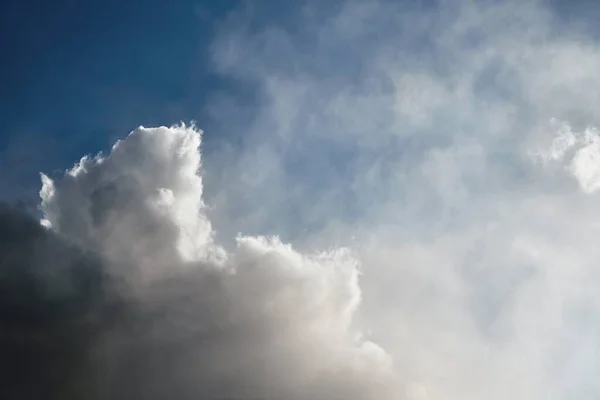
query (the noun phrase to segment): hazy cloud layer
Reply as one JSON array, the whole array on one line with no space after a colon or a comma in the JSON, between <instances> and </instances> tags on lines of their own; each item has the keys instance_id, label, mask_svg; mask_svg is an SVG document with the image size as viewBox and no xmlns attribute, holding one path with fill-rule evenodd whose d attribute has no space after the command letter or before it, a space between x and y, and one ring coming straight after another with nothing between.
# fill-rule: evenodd
<instances>
[{"instance_id":1,"label":"hazy cloud layer","mask_svg":"<svg viewBox=\"0 0 600 400\"><path fill-rule=\"evenodd\" d=\"M256 104L222 94L214 118L251 107L254 117L220 118L222 129L243 132L242 145L209 156L207 201L217 230L276 231L309 249L327 243L345 243L355 249L362 262L364 305L359 318L391 355L407 390L434 399L501 399L594 398L599 395L598 314L597 234L598 142L597 138L600 49L584 28L588 20L562 18L549 2L420 2L367 2L344 1L324 8L306 1L291 20L263 22L254 8L242 10L222 30L214 46L214 67L227 78L256 90Z\"/></svg>"},{"instance_id":2,"label":"hazy cloud layer","mask_svg":"<svg viewBox=\"0 0 600 400\"><path fill-rule=\"evenodd\" d=\"M254 102L221 94L212 106L220 131L239 132L241 144L210 155L208 186L215 189L207 194L215 206L215 218L237 223L222 225L281 232L300 225L313 231L323 229L323 220L373 222L392 221L414 229L416 224L426 230L448 208L459 211L472 210L474 203L486 205L481 198L490 192L517 192L540 177L526 155L554 135L550 119L571 122L577 131L600 123L595 108L600 81L596 75L600 62L597 44L572 27L560 23L550 7L540 2L446 2L419 6L394 2L366 2L347 1L325 8L306 2L291 20L268 21L256 29L252 8L238 14L223 28L214 45L214 68L243 87L257 87ZM273 219L268 211L280 211L283 219ZM269 204L261 209L253 205Z\"/></svg>"}]
</instances>

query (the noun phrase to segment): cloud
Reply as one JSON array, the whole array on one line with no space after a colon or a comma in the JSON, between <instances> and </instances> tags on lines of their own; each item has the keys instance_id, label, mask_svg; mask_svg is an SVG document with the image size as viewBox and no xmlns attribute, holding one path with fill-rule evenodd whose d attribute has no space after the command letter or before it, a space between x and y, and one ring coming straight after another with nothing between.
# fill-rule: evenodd
<instances>
[{"instance_id":1,"label":"cloud","mask_svg":"<svg viewBox=\"0 0 600 400\"><path fill-rule=\"evenodd\" d=\"M552 143L549 149L539 151L535 156L546 162L552 161L565 162L566 164L565 169L572 174L579 184L582 190L586 192L591 193L600 188L600 137L598 133L598 129L594 127L587 127L583 133L573 132L572 127L567 123L562 123L556 137L552 141ZM558 121L553 120L553 125L559 125Z\"/></svg>"},{"instance_id":2,"label":"cloud","mask_svg":"<svg viewBox=\"0 0 600 400\"><path fill-rule=\"evenodd\" d=\"M224 92L216 118L220 131L244 133L241 147L208 155L207 198L217 231L232 226L243 230L280 232L306 248L342 242L354 248L362 265L363 306L356 317L394 358L394 365L410 393L424 393L435 399L512 398L516 399L593 398L600 393L596 378L600 357L588 338L598 332L598 305L592 293L598 289L596 237L598 155L597 134L600 53L596 39L580 27L585 15L570 23L548 2L422 2L418 5L403 3L342 1L326 8L307 2L284 18L264 22L256 12L239 14L223 26L213 48L213 67L227 79L255 89L252 102ZM255 118L223 118L251 106ZM254 177L250 182L239 178L243 173ZM554 119L569 124L569 133ZM235 177L230 186L220 177Z\"/></svg>"},{"instance_id":3,"label":"cloud","mask_svg":"<svg viewBox=\"0 0 600 400\"><path fill-rule=\"evenodd\" d=\"M215 94L208 108L214 135L228 134L200 160L197 134L192 127L140 128L114 147L110 155L84 158L63 177L43 177L42 204L47 230L35 230L69 248L67 260L91 257L101 300L76 302L82 306L63 318L78 321L77 315L92 315L83 326L70 322L74 362L55 369L63 379L41 375L46 382L68 382L77 399L85 388L99 398L193 398L218 394L231 397L295 398L529 399L598 398L599 355L596 343L600 325L598 258L597 142L600 51L595 40L575 25L568 25L547 2L427 2L413 6L401 3L341 1L324 6L306 2L275 19L255 7L239 11L221 25L213 45L213 68L237 88ZM47 253L32 251L16 252L24 257ZM279 238L238 234L278 234Z\"/></svg>"},{"instance_id":4,"label":"cloud","mask_svg":"<svg viewBox=\"0 0 600 400\"><path fill-rule=\"evenodd\" d=\"M255 88L253 99L222 92L214 119L220 133L243 132L242 146L209 155L209 203L219 205L214 212L214 223L228 226L242 224L251 230L285 233L302 222L317 230L323 229L322 220L372 222L376 224L392 218L405 225L427 217L428 211L414 210L415 205L434 210L441 208L431 202L438 184L420 175L432 152L454 154L454 148L482 148L479 158L454 167L458 186L468 181L467 191L502 190L528 178L531 170L526 153L542 141L536 130L554 117L578 125L600 125L595 108L598 83L595 72L600 59L596 42L561 21L549 5L541 2L467 2L459 6L444 2L420 6L382 2L363 3L346 0L328 8L304 3L291 17L256 25L250 23L261 16L243 14L224 26L213 47L214 69L237 84ZM283 216L276 220L250 205L267 204ZM230 118L249 106L254 117ZM220 175L236 180L234 185L220 185ZM486 171L476 178L473 171Z\"/></svg>"},{"instance_id":5,"label":"cloud","mask_svg":"<svg viewBox=\"0 0 600 400\"><path fill-rule=\"evenodd\" d=\"M62 176L52 179L43 175L41 210L44 214L43 226L10 208L3 207L0 222L2 241L1 341L3 370L8 372L1 389L3 398L168 399L269 399L392 398L395 387L391 360L381 348L361 338L352 320L360 300L358 261L345 249L303 255L274 237L238 236L236 249L229 253L214 243L212 228L205 215L199 147L201 134L193 127L182 126L137 129L114 145L108 156L85 157Z\"/></svg>"}]
</instances>

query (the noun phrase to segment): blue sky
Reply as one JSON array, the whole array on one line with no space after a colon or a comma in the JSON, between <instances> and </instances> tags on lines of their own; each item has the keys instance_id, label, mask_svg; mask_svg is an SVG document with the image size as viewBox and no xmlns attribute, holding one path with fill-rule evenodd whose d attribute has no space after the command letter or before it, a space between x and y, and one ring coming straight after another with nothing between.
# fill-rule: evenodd
<instances>
[{"instance_id":1,"label":"blue sky","mask_svg":"<svg viewBox=\"0 0 600 400\"><path fill-rule=\"evenodd\" d=\"M0 49L3 59L0 87L3 95L0 99L0 116L4 124L0 136L3 183L0 187L0 198L11 199L29 197L38 185L37 172L66 168L82 154L107 149L113 142L138 125L153 126L196 120L205 131L205 145L209 153L214 142L238 143L245 134L242 129L230 126L229 108L216 105L223 99L236 105L236 118L242 126L258 118L261 92L260 83L215 69L213 55L216 40L233 25L240 24L253 33L267 27L279 27L290 33L301 52L310 53L314 36L300 25L300 7L283 6L277 2L248 3L229 1L182 1L172 5L162 1L93 1L87 2L63 1L51 4L41 1L7 1L2 1L2 40ZM594 37L595 33L590 27L598 12L591 1L549 3L565 26L575 23L587 26L586 34ZM350 47L339 46L328 50L328 57L344 59L345 69L335 71L345 76L337 80L343 86L359 78L367 55ZM342 7L343 2L330 2L327 6L312 7L324 20ZM331 63L326 59L322 64L312 61L303 67L312 69L314 75L331 73ZM327 158L344 159L352 150L339 145L328 148ZM314 184L318 184L318 174L291 160L290 171L315 178ZM436 14L435 2L423 1L409 6ZM421 36L413 45L424 47L434 34ZM264 57L287 59L285 54L264 55Z\"/></svg>"},{"instance_id":2,"label":"blue sky","mask_svg":"<svg viewBox=\"0 0 600 400\"><path fill-rule=\"evenodd\" d=\"M82 154L107 148L117 138L139 125L171 124L183 120L203 120L206 98L222 83L215 74L209 71L208 50L218 20L222 20L236 3L232 1L199 2L183 1L173 5L163 1L94 1L88 2L60 1L52 4L41 1L3 1L1 7L1 45L2 61L0 117L4 123L0 138L0 151L4 164L11 164L10 168L3 167L2 176L17 174L22 167L26 169L25 179L29 181L37 169L65 168ZM21 159L22 153L29 166L16 166L11 159ZM3 185L1 197L11 197ZM34 147L39 147L35 155L26 154Z\"/></svg>"}]
</instances>

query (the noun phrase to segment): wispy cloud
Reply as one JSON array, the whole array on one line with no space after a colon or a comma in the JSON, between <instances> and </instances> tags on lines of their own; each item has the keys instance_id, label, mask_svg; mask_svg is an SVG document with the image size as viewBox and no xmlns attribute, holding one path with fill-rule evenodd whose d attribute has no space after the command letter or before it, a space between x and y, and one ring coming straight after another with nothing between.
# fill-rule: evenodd
<instances>
[{"instance_id":1,"label":"wispy cloud","mask_svg":"<svg viewBox=\"0 0 600 400\"><path fill-rule=\"evenodd\" d=\"M595 380L599 360L588 338L597 328L597 304L592 294L599 284L596 269L596 193L598 164L596 135L600 56L597 44L574 25L566 25L548 2L474 2L410 5L391 2L346 2L325 8L306 2L290 23L226 24L214 47L214 67L226 77L256 89L255 118L239 123L234 117L221 121L223 130L244 131L242 151L227 162L211 164L233 176L252 175L253 181L238 179L229 187L215 176L208 178L217 229L232 222L237 229L280 231L309 247L325 243L347 243L357 248L364 265L364 321L392 355L403 379L423 389L417 392L442 399L595 397L599 390ZM558 154L554 163L538 163L532 153ZM568 138L554 120L570 123L573 137ZM228 210L244 208L244 218L237 218ZM236 22L251 20L255 16L241 13Z\"/></svg>"}]
</instances>

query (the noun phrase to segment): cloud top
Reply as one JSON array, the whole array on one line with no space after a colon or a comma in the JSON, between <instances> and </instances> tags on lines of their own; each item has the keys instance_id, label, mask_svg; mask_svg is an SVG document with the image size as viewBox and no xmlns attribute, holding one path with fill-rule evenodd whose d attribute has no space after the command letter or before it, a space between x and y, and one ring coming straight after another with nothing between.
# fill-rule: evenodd
<instances>
[{"instance_id":1,"label":"cloud top","mask_svg":"<svg viewBox=\"0 0 600 400\"><path fill-rule=\"evenodd\" d=\"M54 321L62 331L61 341L47 344L59 360L61 354L77 356L77 362L63 368L47 398L178 399L329 399L333 398L368 399L390 396L394 386L390 359L378 346L362 339L351 321L360 301L358 261L345 248L314 254L301 254L275 237L237 237L237 247L229 253L215 243L202 199L201 159L199 150L201 134L195 127L180 126L138 129L114 145L109 155L83 158L62 176L52 179L44 175L41 192L44 229L9 211L3 215L2 226L10 237L18 228L28 231L13 244L11 266L22 271L24 282L39 280L52 300L59 289L84 297L64 297L65 307L72 307L68 322ZM36 320L24 338L31 353L43 358L43 341L55 331ZM11 292L4 297L6 303L16 296L31 296L37 308L29 311L31 318L43 318L60 307L41 299L43 294ZM21 376L21 381L49 379L53 369L50 360L36 378ZM86 273L91 274L84 283L98 288L94 292L81 286ZM21 329L6 319L12 335ZM59 269L66 269L79 280L63 282L70 276ZM78 253L94 255L89 260Z\"/></svg>"}]
</instances>

